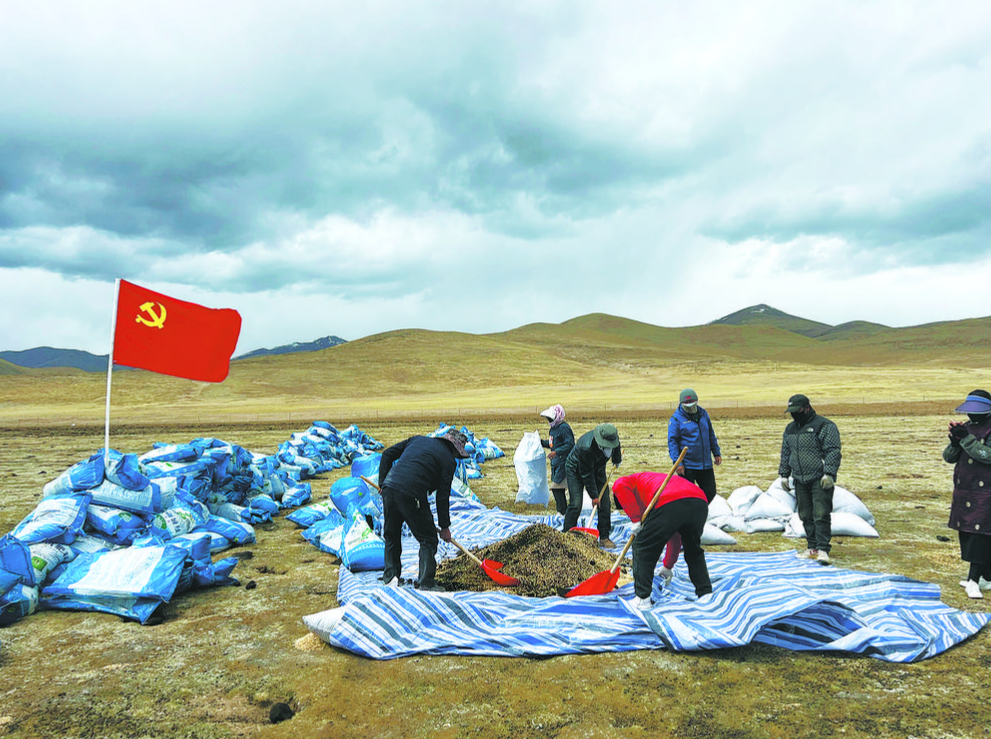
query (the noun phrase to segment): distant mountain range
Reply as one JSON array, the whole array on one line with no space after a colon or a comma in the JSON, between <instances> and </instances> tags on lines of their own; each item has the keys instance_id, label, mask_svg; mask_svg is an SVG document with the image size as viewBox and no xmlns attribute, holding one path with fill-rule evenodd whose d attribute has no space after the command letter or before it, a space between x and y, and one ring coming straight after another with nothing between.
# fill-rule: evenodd
<instances>
[{"instance_id":1,"label":"distant mountain range","mask_svg":"<svg viewBox=\"0 0 991 739\"><path fill-rule=\"evenodd\" d=\"M96 355L80 350L45 347L37 347L31 349L16 351L0 351L0 359L18 367L37 369L46 368L73 368L89 372L106 372L109 355ZM310 342L297 342L268 349L264 347L234 358L236 360L265 356L317 351L345 343L347 341L337 336L326 336ZM9 374L1 371L0 374Z\"/></svg>"},{"instance_id":2,"label":"distant mountain range","mask_svg":"<svg viewBox=\"0 0 991 739\"><path fill-rule=\"evenodd\" d=\"M765 304L759 304L735 312L699 327L666 328L614 316L591 314L557 324L535 323L505 332L498 335L511 341L557 347L566 357L583 358L598 341L610 346L616 341L638 347L637 355L642 362L650 352L661 351L671 356L711 350L740 357L793 356L798 349L807 360L858 363L860 357L873 357L872 361L886 361L905 353L930 352L941 347L952 347L955 352L977 350L991 344L991 317L940 322L907 328L894 328L866 321L855 321L833 326L791 315ZM0 375L18 374L25 368L75 368L89 372L104 372L107 364L107 355L93 355L83 351L41 347L29 350L0 352ZM276 355L307 354L346 343L359 355L367 344L402 343L414 335L427 337L431 332L410 331L387 332L352 342L333 336L256 350L234 357L236 361ZM463 339L477 338L480 342L486 335L463 334ZM403 350L407 355L413 350L408 346Z\"/></svg>"},{"instance_id":3,"label":"distant mountain range","mask_svg":"<svg viewBox=\"0 0 991 739\"><path fill-rule=\"evenodd\" d=\"M243 359L264 356L290 354L304 352L318 351L346 343L346 340L332 335L323 337L311 342L295 342L290 344L278 346L272 349L263 348L252 351L234 358L236 359Z\"/></svg>"},{"instance_id":4,"label":"distant mountain range","mask_svg":"<svg viewBox=\"0 0 991 739\"><path fill-rule=\"evenodd\" d=\"M0 351L0 358L14 365L30 368L75 368L90 372L107 372L108 355L96 355L80 350L45 347L38 347L20 351Z\"/></svg>"},{"instance_id":5,"label":"distant mountain range","mask_svg":"<svg viewBox=\"0 0 991 739\"><path fill-rule=\"evenodd\" d=\"M749 325L779 328L811 338L820 338L858 333L868 333L891 328L882 324L860 321L849 322L834 326L790 315L765 304L760 304L746 308L713 321L710 325Z\"/></svg>"}]
</instances>

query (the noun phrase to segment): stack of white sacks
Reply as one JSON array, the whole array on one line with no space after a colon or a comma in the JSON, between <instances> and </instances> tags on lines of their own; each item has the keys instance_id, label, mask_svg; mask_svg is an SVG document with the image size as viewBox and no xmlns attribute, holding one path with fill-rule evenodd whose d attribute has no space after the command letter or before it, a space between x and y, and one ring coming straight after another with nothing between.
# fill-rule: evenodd
<instances>
[{"instance_id":1,"label":"stack of white sacks","mask_svg":"<svg viewBox=\"0 0 991 739\"><path fill-rule=\"evenodd\" d=\"M744 486L734 490L727 499L717 495L709 505L709 513L703 538L703 544L732 544L737 542L728 532L744 532L749 533L781 531L786 538L805 538L805 531L797 512L797 501L793 491L785 491L778 477L765 491L755 485ZM832 534L838 536L879 537L878 533L874 527L875 519L866 506L855 494L836 484L833 493L833 511L831 516Z\"/></svg>"}]
</instances>

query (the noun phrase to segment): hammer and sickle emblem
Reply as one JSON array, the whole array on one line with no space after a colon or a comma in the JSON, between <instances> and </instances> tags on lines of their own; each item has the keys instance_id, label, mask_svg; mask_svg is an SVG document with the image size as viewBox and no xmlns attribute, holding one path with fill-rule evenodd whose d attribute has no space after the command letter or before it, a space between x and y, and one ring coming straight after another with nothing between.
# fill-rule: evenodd
<instances>
[{"instance_id":1,"label":"hammer and sickle emblem","mask_svg":"<svg viewBox=\"0 0 991 739\"><path fill-rule=\"evenodd\" d=\"M139 307L141 312L147 314L150 318L146 318L139 314L136 316L135 321L150 327L164 328L164 324L167 316L167 312L165 307L161 303L145 302ZM154 308L157 304L159 311L156 312Z\"/></svg>"}]
</instances>

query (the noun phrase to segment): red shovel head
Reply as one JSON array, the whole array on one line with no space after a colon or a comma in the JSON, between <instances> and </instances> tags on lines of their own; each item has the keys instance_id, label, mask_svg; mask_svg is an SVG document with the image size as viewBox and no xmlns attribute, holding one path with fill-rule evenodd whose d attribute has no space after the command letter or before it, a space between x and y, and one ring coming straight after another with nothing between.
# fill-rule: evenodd
<instances>
[{"instance_id":1,"label":"red shovel head","mask_svg":"<svg viewBox=\"0 0 991 739\"><path fill-rule=\"evenodd\" d=\"M498 571L503 567L503 563L487 559L482 561L482 568L488 577L498 584L506 586L512 586L520 584L518 579L507 575Z\"/></svg>"},{"instance_id":2,"label":"red shovel head","mask_svg":"<svg viewBox=\"0 0 991 739\"><path fill-rule=\"evenodd\" d=\"M581 533L586 534L593 537L597 539L599 536L599 532L597 528L580 527L576 526L569 529L569 533Z\"/></svg>"},{"instance_id":3,"label":"red shovel head","mask_svg":"<svg viewBox=\"0 0 991 739\"><path fill-rule=\"evenodd\" d=\"M612 591L617 585L620 575L619 566L614 570L606 570L598 573L587 579L575 587L564 596L569 597L595 595L601 595Z\"/></svg>"}]
</instances>

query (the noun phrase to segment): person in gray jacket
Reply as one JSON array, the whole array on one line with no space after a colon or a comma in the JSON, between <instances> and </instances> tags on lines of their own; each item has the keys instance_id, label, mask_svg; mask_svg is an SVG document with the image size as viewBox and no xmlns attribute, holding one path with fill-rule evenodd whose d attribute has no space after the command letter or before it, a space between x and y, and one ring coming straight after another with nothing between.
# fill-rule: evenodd
<instances>
[{"instance_id":1,"label":"person in gray jacket","mask_svg":"<svg viewBox=\"0 0 991 739\"><path fill-rule=\"evenodd\" d=\"M833 491L841 459L841 443L838 429L832 421L816 413L805 394L796 394L789 399L786 411L794 419L784 430L779 468L782 487L787 491L791 490L790 476L794 486L798 513L804 527L808 549L798 557L815 559L823 564L830 564L831 516L833 505Z\"/></svg>"}]
</instances>

